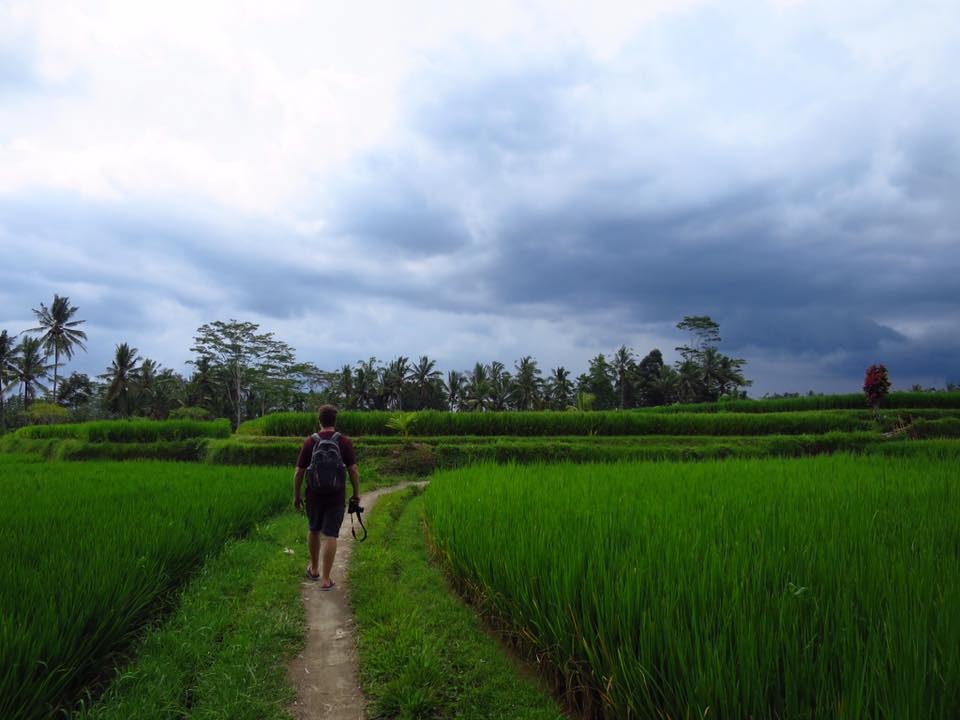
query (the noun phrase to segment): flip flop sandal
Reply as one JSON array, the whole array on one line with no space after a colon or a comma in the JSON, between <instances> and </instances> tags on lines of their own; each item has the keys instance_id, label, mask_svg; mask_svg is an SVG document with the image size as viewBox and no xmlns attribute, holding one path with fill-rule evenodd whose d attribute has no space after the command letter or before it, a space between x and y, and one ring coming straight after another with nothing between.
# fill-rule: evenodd
<instances>
[{"instance_id":1,"label":"flip flop sandal","mask_svg":"<svg viewBox=\"0 0 960 720\"><path fill-rule=\"evenodd\" d=\"M336 583L332 580L330 586L323 586L321 585L319 589L322 591L329 591L333 589L335 587Z\"/></svg>"},{"instance_id":2,"label":"flip flop sandal","mask_svg":"<svg viewBox=\"0 0 960 720\"><path fill-rule=\"evenodd\" d=\"M305 570L305 577L310 580L315 582L321 580L321 574L314 575L309 571L309 564Z\"/></svg>"}]
</instances>

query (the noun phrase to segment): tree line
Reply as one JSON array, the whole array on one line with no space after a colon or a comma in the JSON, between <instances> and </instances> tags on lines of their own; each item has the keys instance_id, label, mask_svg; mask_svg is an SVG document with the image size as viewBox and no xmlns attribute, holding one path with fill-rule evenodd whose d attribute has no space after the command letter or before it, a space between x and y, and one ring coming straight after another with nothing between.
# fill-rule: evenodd
<instances>
[{"instance_id":1,"label":"tree line","mask_svg":"<svg viewBox=\"0 0 960 720\"><path fill-rule=\"evenodd\" d=\"M690 343L676 348L681 358L670 366L658 348L641 357L625 345L610 355L599 354L590 360L586 371L576 376L562 365L545 372L531 355L522 357L509 367L500 361L477 362L471 370L440 372L436 360L422 354L416 361L403 355L383 363L374 357L327 372L308 362L298 361L294 349L254 323L234 320L210 322L196 330L188 376L164 367L127 343L117 343L111 364L95 378L76 371L63 378L61 368L79 351L85 351L87 338L69 298L55 295L51 305L33 309L38 325L16 336L0 330L0 428L6 428L9 415L16 423L140 416L158 419L173 417L229 417L235 425L252 417L283 410L308 411L327 401L346 409L411 411L425 409L461 411L516 410L607 410L743 397L750 382L743 374L745 360L721 354L719 325L707 316L686 316L676 327L689 333Z\"/></svg>"}]
</instances>

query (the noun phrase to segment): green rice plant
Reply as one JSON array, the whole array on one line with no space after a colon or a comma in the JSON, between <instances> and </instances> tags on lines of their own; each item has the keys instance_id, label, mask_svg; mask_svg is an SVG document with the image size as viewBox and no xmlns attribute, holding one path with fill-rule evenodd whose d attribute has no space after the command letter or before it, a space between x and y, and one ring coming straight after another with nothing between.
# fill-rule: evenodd
<instances>
[{"instance_id":1,"label":"green rice plant","mask_svg":"<svg viewBox=\"0 0 960 720\"><path fill-rule=\"evenodd\" d=\"M424 497L431 540L461 589L533 649L584 706L602 707L604 717L629 718L955 718L960 716L960 486L956 460L838 456L794 460L734 460L698 463L627 463L604 465L478 466L437 474Z\"/></svg>"},{"instance_id":2,"label":"green rice plant","mask_svg":"<svg viewBox=\"0 0 960 720\"><path fill-rule=\"evenodd\" d=\"M861 409L867 407L863 392L856 393L788 398L766 399L723 400L716 402L679 404L642 408L641 412L667 413L708 412L761 412L812 411L838 409ZM960 409L960 392L895 392L886 395L881 406L888 409L927 408Z\"/></svg>"},{"instance_id":3,"label":"green rice plant","mask_svg":"<svg viewBox=\"0 0 960 720\"><path fill-rule=\"evenodd\" d=\"M254 443L240 442L232 440L211 440L207 445L204 461L209 464L232 465L269 465L293 468L297 461L299 451L303 442L299 440L284 440L276 439L271 443Z\"/></svg>"},{"instance_id":4,"label":"green rice plant","mask_svg":"<svg viewBox=\"0 0 960 720\"><path fill-rule=\"evenodd\" d=\"M919 420L912 424L909 430L914 437L921 438L960 438L960 419L950 418L945 418L938 420Z\"/></svg>"},{"instance_id":5,"label":"green rice plant","mask_svg":"<svg viewBox=\"0 0 960 720\"><path fill-rule=\"evenodd\" d=\"M119 442L124 443L141 442L174 441L200 437L227 438L232 433L229 421L222 419L214 421L180 420L157 421L138 419L134 420L100 421L70 424L29 426L17 430L14 437L29 439L67 438L92 442Z\"/></svg>"},{"instance_id":6,"label":"green rice plant","mask_svg":"<svg viewBox=\"0 0 960 720\"><path fill-rule=\"evenodd\" d=\"M437 411L422 411L417 414L417 430L423 435L511 435L516 436L599 435L737 435L792 434L866 430L875 428L871 415L849 411L832 411L801 413L695 413L679 414L631 412L485 412L453 413ZM237 434L268 436L307 436L316 429L316 417L310 413L279 413L241 424ZM338 429L350 436L382 435L390 432L387 423L391 414L374 412L343 412L338 415Z\"/></svg>"},{"instance_id":7,"label":"green rice plant","mask_svg":"<svg viewBox=\"0 0 960 720\"><path fill-rule=\"evenodd\" d=\"M154 616L172 589L184 583L192 569L229 537L248 532L257 521L281 509L289 500L289 472L154 462L34 463L16 459L0 463L0 557L0 701L0 718L45 718L69 709L86 682L106 674L116 653L127 647L142 624Z\"/></svg>"}]
</instances>

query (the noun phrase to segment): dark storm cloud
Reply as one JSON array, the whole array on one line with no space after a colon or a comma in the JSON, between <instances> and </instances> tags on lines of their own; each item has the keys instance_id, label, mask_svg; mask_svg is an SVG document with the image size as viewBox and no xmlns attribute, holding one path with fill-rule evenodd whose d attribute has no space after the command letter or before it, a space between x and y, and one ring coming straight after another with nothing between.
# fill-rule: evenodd
<instances>
[{"instance_id":1,"label":"dark storm cloud","mask_svg":"<svg viewBox=\"0 0 960 720\"><path fill-rule=\"evenodd\" d=\"M702 78L721 66L731 77L709 87L709 95L730 109L689 118L629 106L639 97L666 92L638 54L627 54L605 69L588 58L507 69L492 63L474 63L475 71L455 64L420 82L407 115L415 152L393 147L381 151L406 171L373 194L340 197L341 225L356 212L376 245L417 246L418 224L405 214L399 223L393 198L402 198L409 186L432 187L434 202L449 209L434 229L447 241L429 240L422 252L464 260L442 286L468 288L509 312L548 311L577 323L602 310L615 310L624 330L678 321L685 314L709 314L721 322L727 350L803 354L832 371L854 374L883 355L895 359L904 373L943 377L955 372L958 328L947 321L932 335L909 331L932 319L956 317L960 308L959 133L943 108L960 106L948 93L920 92L891 83L872 96L876 76L834 42L799 37L800 51L819 50L823 87L814 72L789 91L777 83L800 67L767 69L740 46L676 54L686 77ZM774 129L772 140L738 130L717 149L711 125L751 115ZM477 197L488 213L484 255L461 255ZM825 109L795 122L777 106L792 98L800 116L809 105ZM627 90L623 116L605 116L603 109L619 105L615 93ZM444 174L459 193L432 181ZM420 196L407 209L415 214L424 201ZM377 164L376 153L362 162Z\"/></svg>"},{"instance_id":2,"label":"dark storm cloud","mask_svg":"<svg viewBox=\"0 0 960 720\"><path fill-rule=\"evenodd\" d=\"M542 336L572 346L569 366L639 335L676 338L661 348L668 353L684 339L673 327L686 314L708 314L720 321L725 350L769 368L789 357L849 388L871 362L886 361L898 385L907 377L957 380L960 348L960 132L953 118L960 116L960 46L934 37L906 46L900 23L878 11L867 28L856 18L789 13L751 5L752 13L721 4L656 22L607 58L574 45L543 51L469 44L427 58L402 89L399 129L332 176L325 175L290 214L307 223L266 220L184 199L93 201L71 194L0 195L0 299L3 318L29 320L29 309L56 292L81 298L89 321L116 335L157 324L156 307L190 311L193 323L248 315L294 321L320 306L338 311L370 304L369 316L429 318L429 337L468 337L467 343L520 345L536 322L555 321L562 330ZM8 64L0 47L0 93L33 82L27 52ZM384 345L373 350L379 357L410 349ZM771 375L767 389L783 388Z\"/></svg>"},{"instance_id":3,"label":"dark storm cloud","mask_svg":"<svg viewBox=\"0 0 960 720\"><path fill-rule=\"evenodd\" d=\"M351 175L339 178L328 207L327 224L330 235L347 237L362 243L367 250L414 256L432 255L452 251L470 241L456 210L443 203L432 199L429 190L416 187L409 181L417 176L418 168L411 162L401 163L389 158L372 158L369 163L356 167ZM377 209L370 214L364 209L371 205Z\"/></svg>"}]
</instances>

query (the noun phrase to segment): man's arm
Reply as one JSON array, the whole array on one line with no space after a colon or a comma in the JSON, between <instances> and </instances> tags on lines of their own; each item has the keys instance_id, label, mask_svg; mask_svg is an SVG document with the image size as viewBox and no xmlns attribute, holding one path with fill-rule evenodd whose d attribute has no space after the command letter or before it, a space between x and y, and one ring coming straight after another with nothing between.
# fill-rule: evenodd
<instances>
[{"instance_id":1,"label":"man's arm","mask_svg":"<svg viewBox=\"0 0 960 720\"><path fill-rule=\"evenodd\" d=\"M348 471L351 480L353 491L353 496L360 500L359 477L359 472L357 463L348 467Z\"/></svg>"},{"instance_id":2,"label":"man's arm","mask_svg":"<svg viewBox=\"0 0 960 720\"><path fill-rule=\"evenodd\" d=\"M301 487L305 469L298 467L295 472L294 481L294 505L297 510L301 510L302 504Z\"/></svg>"}]
</instances>

